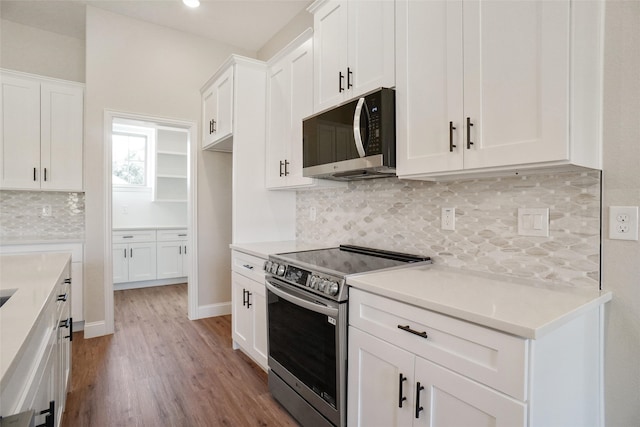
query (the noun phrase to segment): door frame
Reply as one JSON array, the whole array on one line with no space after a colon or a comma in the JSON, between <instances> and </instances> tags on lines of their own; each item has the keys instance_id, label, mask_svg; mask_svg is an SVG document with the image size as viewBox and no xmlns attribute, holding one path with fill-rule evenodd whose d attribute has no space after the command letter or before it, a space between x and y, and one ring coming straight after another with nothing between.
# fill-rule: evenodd
<instances>
[{"instance_id":1,"label":"door frame","mask_svg":"<svg viewBox=\"0 0 640 427\"><path fill-rule=\"evenodd\" d=\"M117 118L150 122L160 125L186 129L188 133L188 188L187 217L188 239L187 246L190 254L188 268L188 319L193 320L198 318L198 289L197 264L198 257L197 232L197 156L198 152L197 123L192 121L180 120L134 113L105 109L104 114L104 184L104 290L105 312L105 334L114 333L114 301L112 243L112 141L111 137L113 120Z\"/></svg>"}]
</instances>

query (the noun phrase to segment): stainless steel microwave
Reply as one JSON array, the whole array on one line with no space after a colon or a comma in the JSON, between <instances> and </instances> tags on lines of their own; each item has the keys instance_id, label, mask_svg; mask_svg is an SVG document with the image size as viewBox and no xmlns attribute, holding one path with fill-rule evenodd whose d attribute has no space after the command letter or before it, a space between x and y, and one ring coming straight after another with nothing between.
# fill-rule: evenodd
<instances>
[{"instance_id":1,"label":"stainless steel microwave","mask_svg":"<svg viewBox=\"0 0 640 427\"><path fill-rule=\"evenodd\" d=\"M335 107L309 117L303 120L303 176L339 180L351 180L395 176L396 157L395 130L395 93L393 89L381 88Z\"/></svg>"}]
</instances>

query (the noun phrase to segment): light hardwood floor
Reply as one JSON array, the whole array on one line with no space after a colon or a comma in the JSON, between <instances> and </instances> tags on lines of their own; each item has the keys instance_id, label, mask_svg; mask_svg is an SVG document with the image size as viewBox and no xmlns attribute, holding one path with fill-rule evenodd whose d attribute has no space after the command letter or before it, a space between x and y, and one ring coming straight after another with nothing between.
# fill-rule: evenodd
<instances>
[{"instance_id":1,"label":"light hardwood floor","mask_svg":"<svg viewBox=\"0 0 640 427\"><path fill-rule=\"evenodd\" d=\"M187 288L186 284L115 292L115 335L84 340L81 332L74 334L72 378L62 427L151 426L182 426L186 427L207 426L298 426L295 422L268 393L266 374L244 354L231 348L231 317L227 316L191 321L187 319Z\"/></svg>"}]
</instances>

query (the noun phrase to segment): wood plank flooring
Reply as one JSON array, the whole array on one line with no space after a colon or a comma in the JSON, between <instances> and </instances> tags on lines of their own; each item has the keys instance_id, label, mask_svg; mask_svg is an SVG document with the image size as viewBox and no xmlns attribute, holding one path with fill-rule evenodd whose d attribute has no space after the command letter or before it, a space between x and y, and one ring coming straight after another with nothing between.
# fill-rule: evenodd
<instances>
[{"instance_id":1,"label":"wood plank flooring","mask_svg":"<svg viewBox=\"0 0 640 427\"><path fill-rule=\"evenodd\" d=\"M244 354L231 348L231 316L224 316L193 321L187 320L187 286L184 284L115 292L115 335L84 340L82 332L74 333L72 377L62 427L159 426L191 427L204 426L298 426L294 419L269 395L266 374Z\"/></svg>"}]
</instances>

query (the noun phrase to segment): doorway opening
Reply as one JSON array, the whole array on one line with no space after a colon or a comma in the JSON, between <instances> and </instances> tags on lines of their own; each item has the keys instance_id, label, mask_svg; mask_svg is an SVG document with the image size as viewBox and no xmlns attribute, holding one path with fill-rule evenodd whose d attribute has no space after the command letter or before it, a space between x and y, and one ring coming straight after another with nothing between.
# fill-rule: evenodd
<instances>
[{"instance_id":1,"label":"doorway opening","mask_svg":"<svg viewBox=\"0 0 640 427\"><path fill-rule=\"evenodd\" d=\"M187 283L187 315L190 320L196 318L198 304L197 279L195 272L197 255L195 210L196 123L111 111L105 111L105 169L107 177L105 185L105 210L107 228L105 232L105 284L106 330L114 332L114 291Z\"/></svg>"}]
</instances>

